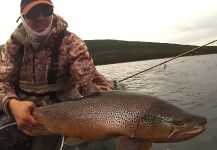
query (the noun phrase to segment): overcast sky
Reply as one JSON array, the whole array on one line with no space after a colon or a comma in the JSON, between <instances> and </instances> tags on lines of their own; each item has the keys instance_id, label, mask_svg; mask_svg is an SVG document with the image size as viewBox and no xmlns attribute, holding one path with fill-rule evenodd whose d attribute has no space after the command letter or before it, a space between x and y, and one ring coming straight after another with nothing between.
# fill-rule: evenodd
<instances>
[{"instance_id":1,"label":"overcast sky","mask_svg":"<svg viewBox=\"0 0 217 150\"><path fill-rule=\"evenodd\" d=\"M84 40L91 39L112 39L134 41L159 42L164 43L192 44L197 45L201 45L217 39L217 0L52 0L55 6L54 11L68 21L70 31L75 33ZM1 21L0 34L0 44L5 42L5 40L9 38L10 34L15 28L17 25L16 20L20 14L20 0L5 0L0 6L0 17Z\"/></svg>"}]
</instances>

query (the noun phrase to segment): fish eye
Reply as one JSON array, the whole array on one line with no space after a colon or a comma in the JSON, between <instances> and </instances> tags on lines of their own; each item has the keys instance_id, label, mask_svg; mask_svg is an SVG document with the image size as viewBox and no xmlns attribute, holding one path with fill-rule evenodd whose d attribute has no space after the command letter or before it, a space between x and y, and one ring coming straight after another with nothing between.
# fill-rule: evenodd
<instances>
[{"instance_id":1,"label":"fish eye","mask_svg":"<svg viewBox=\"0 0 217 150\"><path fill-rule=\"evenodd\" d=\"M176 120L173 122L177 125L183 125L183 121L181 120Z\"/></svg>"},{"instance_id":2,"label":"fish eye","mask_svg":"<svg viewBox=\"0 0 217 150\"><path fill-rule=\"evenodd\" d=\"M190 122L192 120L189 118L184 120L186 121L184 122Z\"/></svg>"}]
</instances>

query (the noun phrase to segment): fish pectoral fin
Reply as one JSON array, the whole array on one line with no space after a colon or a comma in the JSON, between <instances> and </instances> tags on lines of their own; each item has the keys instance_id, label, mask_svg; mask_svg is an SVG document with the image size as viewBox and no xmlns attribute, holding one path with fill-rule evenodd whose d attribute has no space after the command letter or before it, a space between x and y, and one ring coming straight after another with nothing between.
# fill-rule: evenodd
<instances>
[{"instance_id":1,"label":"fish pectoral fin","mask_svg":"<svg viewBox=\"0 0 217 150\"><path fill-rule=\"evenodd\" d=\"M121 136L117 138L116 143L116 149L119 150L151 150L152 146L152 143L148 142L145 141L141 139L137 139L136 137L136 139L129 137Z\"/></svg>"},{"instance_id":2,"label":"fish pectoral fin","mask_svg":"<svg viewBox=\"0 0 217 150\"><path fill-rule=\"evenodd\" d=\"M85 140L80 138L71 137L67 137L64 143L65 145L72 146L80 145L89 142Z\"/></svg>"},{"instance_id":3,"label":"fish pectoral fin","mask_svg":"<svg viewBox=\"0 0 217 150\"><path fill-rule=\"evenodd\" d=\"M40 135L56 135L54 132L49 130L44 127L44 125L40 124L36 124L38 125L34 126L32 130L34 131L32 132Z\"/></svg>"}]
</instances>

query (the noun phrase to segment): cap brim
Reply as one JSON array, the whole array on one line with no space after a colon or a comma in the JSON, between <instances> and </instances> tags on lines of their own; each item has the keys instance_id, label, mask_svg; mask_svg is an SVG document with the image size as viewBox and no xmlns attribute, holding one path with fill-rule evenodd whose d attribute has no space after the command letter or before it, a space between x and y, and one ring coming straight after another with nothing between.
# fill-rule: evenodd
<instances>
[{"instance_id":1,"label":"cap brim","mask_svg":"<svg viewBox=\"0 0 217 150\"><path fill-rule=\"evenodd\" d=\"M29 4L25 7L24 8L22 11L22 12L25 16L31 9L37 5L41 4L45 4L49 5L53 7L53 4L51 2L47 1L35 1Z\"/></svg>"}]
</instances>

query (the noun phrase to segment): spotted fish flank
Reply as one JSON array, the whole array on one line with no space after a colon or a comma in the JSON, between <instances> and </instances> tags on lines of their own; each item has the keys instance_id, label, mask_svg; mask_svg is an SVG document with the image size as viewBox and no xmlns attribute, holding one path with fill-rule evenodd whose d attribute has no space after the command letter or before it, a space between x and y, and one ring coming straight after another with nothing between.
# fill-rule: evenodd
<instances>
[{"instance_id":1,"label":"spotted fish flank","mask_svg":"<svg viewBox=\"0 0 217 150\"><path fill-rule=\"evenodd\" d=\"M190 114L182 110L177 107L159 99L142 94L123 91L111 91L109 92L101 92L94 96L85 98L80 100L61 103L51 105L37 108L34 110L33 114L37 121L41 124L48 130L54 133L79 138L90 141L91 140L98 140L113 137L129 137L121 139L128 140L136 140L138 145L136 149L146 149L140 145L145 145L147 148L147 143L160 142L176 142L190 139L199 134L205 130L206 118Z\"/></svg>"}]
</instances>

